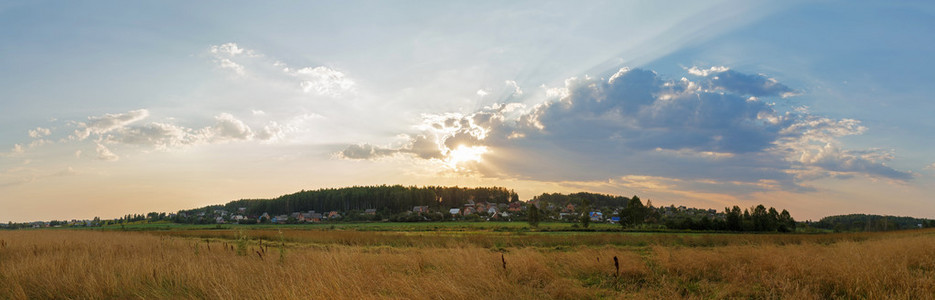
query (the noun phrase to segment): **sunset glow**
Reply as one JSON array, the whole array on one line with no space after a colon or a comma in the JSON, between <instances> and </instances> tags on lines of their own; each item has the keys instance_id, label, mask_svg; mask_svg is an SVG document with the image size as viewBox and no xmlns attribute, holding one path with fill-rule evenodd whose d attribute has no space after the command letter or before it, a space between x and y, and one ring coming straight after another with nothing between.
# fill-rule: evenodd
<instances>
[{"instance_id":1,"label":"sunset glow","mask_svg":"<svg viewBox=\"0 0 935 300\"><path fill-rule=\"evenodd\" d=\"M303 190L364 185L412 185L507 186L525 201L543 193L586 191L651 199L655 205L683 205L722 210L726 204L747 208L759 204L787 209L799 221L836 214L863 213L935 217L935 106L931 76L935 6L927 2L818 2L684 1L679 3L636 1L588 2L302 2L282 4L155 3L67 2L56 3L17 2L0 5L0 217L0 222L118 217L129 213L170 212L242 199L267 198Z\"/></svg>"}]
</instances>

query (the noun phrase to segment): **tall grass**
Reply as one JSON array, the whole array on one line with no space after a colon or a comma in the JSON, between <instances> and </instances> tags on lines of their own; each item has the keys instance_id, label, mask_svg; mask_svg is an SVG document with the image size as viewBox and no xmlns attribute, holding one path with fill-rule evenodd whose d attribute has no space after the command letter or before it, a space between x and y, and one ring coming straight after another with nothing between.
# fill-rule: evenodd
<instances>
[{"instance_id":1,"label":"tall grass","mask_svg":"<svg viewBox=\"0 0 935 300\"><path fill-rule=\"evenodd\" d=\"M617 238L595 235L513 235L520 243L493 233L435 239L419 235L364 235L351 231L283 231L282 242L273 244L283 248L282 260L264 258L266 251L257 238L278 241L277 231L219 232L212 237L199 233L183 236L127 232L36 230L0 232L6 247L0 247L0 299L302 299L322 297L344 299L553 299L698 297L703 298L885 298L926 299L935 296L935 231L860 235L791 236L790 240L769 242L770 235L712 235L697 248L678 236L654 235L629 235L642 241L632 245L612 242ZM585 240L584 246L557 243L554 239ZM241 239L248 255L238 255ZM620 265L619 277L613 263L615 255Z\"/></svg>"}]
</instances>

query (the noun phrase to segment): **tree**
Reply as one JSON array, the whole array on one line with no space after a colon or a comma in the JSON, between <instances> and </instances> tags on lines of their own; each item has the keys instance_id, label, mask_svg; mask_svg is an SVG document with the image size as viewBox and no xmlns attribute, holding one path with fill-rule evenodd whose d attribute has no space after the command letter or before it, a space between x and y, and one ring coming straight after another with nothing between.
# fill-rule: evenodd
<instances>
[{"instance_id":1,"label":"tree","mask_svg":"<svg viewBox=\"0 0 935 300\"><path fill-rule=\"evenodd\" d=\"M791 216L787 210L783 209L779 216L779 225L778 230L781 232L791 232L795 231L796 225L795 220Z\"/></svg>"},{"instance_id":2,"label":"tree","mask_svg":"<svg viewBox=\"0 0 935 300\"><path fill-rule=\"evenodd\" d=\"M589 227L590 219L590 202L589 200L585 198L582 203L582 214L580 218L580 222L581 222L583 228L587 228Z\"/></svg>"},{"instance_id":3,"label":"tree","mask_svg":"<svg viewBox=\"0 0 935 300\"><path fill-rule=\"evenodd\" d=\"M733 206L733 208L725 208L726 220L726 225L728 230L735 231L743 231L742 216L741 209L737 206Z\"/></svg>"},{"instance_id":4,"label":"tree","mask_svg":"<svg viewBox=\"0 0 935 300\"><path fill-rule=\"evenodd\" d=\"M767 218L767 225L765 230L768 231L777 231L780 225L780 215L775 208L771 207L768 209Z\"/></svg>"},{"instance_id":5,"label":"tree","mask_svg":"<svg viewBox=\"0 0 935 300\"><path fill-rule=\"evenodd\" d=\"M766 231L769 223L767 209L761 204L753 208L751 215L753 222L755 232L756 231Z\"/></svg>"},{"instance_id":6,"label":"tree","mask_svg":"<svg viewBox=\"0 0 935 300\"><path fill-rule=\"evenodd\" d=\"M625 227L628 226L635 226L641 224L645 218L646 210L638 196L634 195L627 203L626 207L623 211L624 218L625 219L621 220L621 225Z\"/></svg>"},{"instance_id":7,"label":"tree","mask_svg":"<svg viewBox=\"0 0 935 300\"><path fill-rule=\"evenodd\" d=\"M535 205L531 204L530 203L528 211L527 219L527 223L534 228L537 228L540 221L540 217L539 210Z\"/></svg>"}]
</instances>

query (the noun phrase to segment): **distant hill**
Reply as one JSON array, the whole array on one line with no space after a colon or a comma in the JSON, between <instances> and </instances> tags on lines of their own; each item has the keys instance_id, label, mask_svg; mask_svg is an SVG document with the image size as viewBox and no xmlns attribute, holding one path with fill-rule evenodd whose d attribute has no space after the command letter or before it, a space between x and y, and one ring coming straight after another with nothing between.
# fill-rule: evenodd
<instances>
[{"instance_id":1,"label":"distant hill","mask_svg":"<svg viewBox=\"0 0 935 300\"><path fill-rule=\"evenodd\" d=\"M935 221L926 219L900 216L870 215L866 214L849 214L845 215L839 215L824 217L820 221L809 224L814 227L838 231L881 231L905 229L919 228L920 225L924 227L935 227Z\"/></svg>"}]
</instances>

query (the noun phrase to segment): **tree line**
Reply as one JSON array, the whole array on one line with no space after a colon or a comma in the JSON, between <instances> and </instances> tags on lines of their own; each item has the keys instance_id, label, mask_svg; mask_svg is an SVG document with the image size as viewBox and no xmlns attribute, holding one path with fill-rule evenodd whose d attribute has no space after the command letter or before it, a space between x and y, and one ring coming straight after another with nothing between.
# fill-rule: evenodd
<instances>
[{"instance_id":1,"label":"tree line","mask_svg":"<svg viewBox=\"0 0 935 300\"><path fill-rule=\"evenodd\" d=\"M426 186L422 187L395 185L382 185L378 186L357 186L341 188L330 188L298 192L281 196L273 199L244 199L233 201L221 206L210 206L197 209L179 211L180 214L192 215L201 212L209 212L218 209L236 213L241 208L245 208L245 215L256 216L265 213L272 215L311 211L323 212L334 211L363 211L375 208L380 215L391 215L412 210L413 206L428 206L431 211L445 211L453 207L461 207L470 201L496 203L506 203L518 200L518 196L514 191L501 187L458 187Z\"/></svg>"},{"instance_id":2,"label":"tree line","mask_svg":"<svg viewBox=\"0 0 935 300\"><path fill-rule=\"evenodd\" d=\"M840 232L847 231L881 231L920 228L918 227L930 228L935 227L935 220L924 219L909 217L875 215L861 214L848 214L846 215L829 216L821 219L817 222L810 222L809 226L817 228L831 230Z\"/></svg>"}]
</instances>

